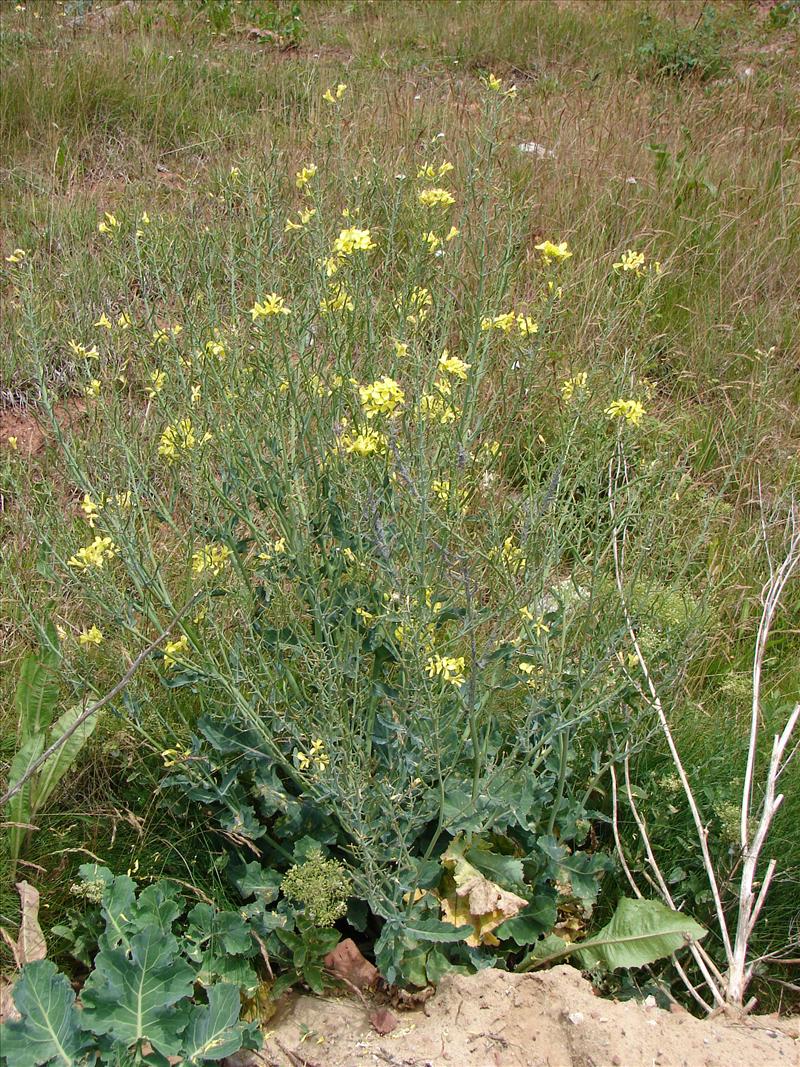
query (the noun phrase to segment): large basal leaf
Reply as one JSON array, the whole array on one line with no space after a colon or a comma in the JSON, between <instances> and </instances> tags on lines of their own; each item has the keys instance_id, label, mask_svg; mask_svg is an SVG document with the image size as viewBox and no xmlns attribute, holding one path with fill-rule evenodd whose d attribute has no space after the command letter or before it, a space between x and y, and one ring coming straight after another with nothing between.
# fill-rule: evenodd
<instances>
[{"instance_id":1,"label":"large basal leaf","mask_svg":"<svg viewBox=\"0 0 800 1067\"><path fill-rule=\"evenodd\" d=\"M11 824L8 828L9 868L9 878L13 878L15 867L33 815L32 802L33 783L29 781L22 788L8 803L5 819ZM9 786L13 787L24 775L30 766L41 754L44 749L44 733L38 733L26 740L14 756L9 771Z\"/></svg>"},{"instance_id":2,"label":"large basal leaf","mask_svg":"<svg viewBox=\"0 0 800 1067\"><path fill-rule=\"evenodd\" d=\"M135 883L127 876L116 876L107 886L102 897L102 912L107 927L100 940L100 947L104 949L112 949L122 945L129 948L129 936L135 901Z\"/></svg>"},{"instance_id":3,"label":"large basal leaf","mask_svg":"<svg viewBox=\"0 0 800 1067\"><path fill-rule=\"evenodd\" d=\"M209 1061L217 1061L238 1051L242 1046L244 1027L239 1021L240 1007L240 996L237 986L221 983L208 989L208 1006L197 1006L193 1008L184 1037L184 1063L193 1065Z\"/></svg>"},{"instance_id":4,"label":"large basal leaf","mask_svg":"<svg viewBox=\"0 0 800 1067\"><path fill-rule=\"evenodd\" d=\"M58 678L57 669L60 656L54 648L47 648L38 654L26 657L23 661L15 697L20 742L23 743L31 737L49 727L58 697Z\"/></svg>"},{"instance_id":5,"label":"large basal leaf","mask_svg":"<svg viewBox=\"0 0 800 1067\"><path fill-rule=\"evenodd\" d=\"M95 728L98 719L95 714L82 723L60 748L49 757L36 774L33 798L33 802L37 811L44 806L58 783L71 766ZM47 739L48 747L61 737L75 722L83 711L82 706L76 705L62 714L49 732Z\"/></svg>"},{"instance_id":6,"label":"large basal leaf","mask_svg":"<svg viewBox=\"0 0 800 1067\"><path fill-rule=\"evenodd\" d=\"M671 910L658 901L622 898L610 922L591 938L570 945L554 935L547 937L516 969L523 971L545 966L574 955L583 969L603 966L609 969L639 967L668 956L683 947L703 937L707 931L687 915Z\"/></svg>"},{"instance_id":7,"label":"large basal leaf","mask_svg":"<svg viewBox=\"0 0 800 1067\"><path fill-rule=\"evenodd\" d=\"M176 1055L180 1052L182 1034L188 1019L186 1005L177 1005L192 994L194 970L177 955L177 943L174 937L153 925L130 938L130 950L102 948L95 960L95 969L87 981L82 994L85 1024L98 1034L107 1034L129 1048L135 1041L146 1040L163 1055Z\"/></svg>"},{"instance_id":8,"label":"large basal leaf","mask_svg":"<svg viewBox=\"0 0 800 1067\"><path fill-rule=\"evenodd\" d=\"M48 960L39 960L25 966L14 988L13 1000L22 1018L0 1026L0 1049L7 1063L16 1067L40 1067L45 1064L73 1067L88 1044L87 1035L82 1032L79 1013L75 1005L75 994L65 976L58 973L54 964Z\"/></svg>"}]
</instances>

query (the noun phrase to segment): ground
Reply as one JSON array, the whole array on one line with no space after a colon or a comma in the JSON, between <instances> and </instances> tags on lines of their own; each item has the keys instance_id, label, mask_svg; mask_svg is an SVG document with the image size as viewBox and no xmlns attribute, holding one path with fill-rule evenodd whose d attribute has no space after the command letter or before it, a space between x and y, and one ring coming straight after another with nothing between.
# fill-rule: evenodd
<instances>
[{"instance_id":1,"label":"ground","mask_svg":"<svg viewBox=\"0 0 800 1067\"><path fill-rule=\"evenodd\" d=\"M473 977L448 976L444 979L436 996L414 1012L395 1012L399 1025L390 1033L381 1037L370 1024L367 1011L354 999L323 1000L305 995L288 1001L270 1025L263 1055L270 1067L440 1067L702 1067L724 1067L757 1063L764 1067L795 1067L800 1056L800 1023L760 1016L740 1022L721 1018L701 1022L680 1009L676 1013L632 1001L621 1003L600 999L576 969L562 965L546 972L519 976L491 969Z\"/></svg>"}]
</instances>

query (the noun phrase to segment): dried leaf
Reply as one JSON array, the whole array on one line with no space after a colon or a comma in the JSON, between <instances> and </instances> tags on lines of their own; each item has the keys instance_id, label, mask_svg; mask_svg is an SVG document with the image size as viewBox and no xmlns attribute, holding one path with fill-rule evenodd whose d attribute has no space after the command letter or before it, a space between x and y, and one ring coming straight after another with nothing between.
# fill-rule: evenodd
<instances>
[{"instance_id":1,"label":"dried leaf","mask_svg":"<svg viewBox=\"0 0 800 1067\"><path fill-rule=\"evenodd\" d=\"M398 1025L398 1020L391 1012L384 1008L380 1008L371 1013L369 1017L372 1028L380 1035L386 1035L392 1032Z\"/></svg>"},{"instance_id":2,"label":"dried leaf","mask_svg":"<svg viewBox=\"0 0 800 1067\"><path fill-rule=\"evenodd\" d=\"M27 882L23 881L16 884L21 903L21 917L17 945L16 957L20 967L27 963L46 958L47 950L45 939L38 921L39 899L39 892Z\"/></svg>"},{"instance_id":3,"label":"dried leaf","mask_svg":"<svg viewBox=\"0 0 800 1067\"><path fill-rule=\"evenodd\" d=\"M354 986L359 990L371 988L376 984L379 976L377 968L364 957L352 939L347 938L342 941L329 953L325 957L324 961L326 969L334 976Z\"/></svg>"},{"instance_id":4,"label":"dried leaf","mask_svg":"<svg viewBox=\"0 0 800 1067\"><path fill-rule=\"evenodd\" d=\"M492 932L497 927L527 906L528 901L492 882L464 858L461 844L455 839L442 857L442 865L451 872L450 891L446 887L441 899L442 919L457 926L470 924L475 932L467 938L467 945L498 945L499 941Z\"/></svg>"}]
</instances>

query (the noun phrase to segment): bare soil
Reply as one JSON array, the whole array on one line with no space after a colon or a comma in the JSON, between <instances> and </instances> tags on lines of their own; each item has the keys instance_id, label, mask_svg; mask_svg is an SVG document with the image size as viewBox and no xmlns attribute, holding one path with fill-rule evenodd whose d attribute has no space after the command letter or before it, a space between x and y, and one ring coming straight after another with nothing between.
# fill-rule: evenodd
<instances>
[{"instance_id":1,"label":"bare soil","mask_svg":"<svg viewBox=\"0 0 800 1067\"><path fill-rule=\"evenodd\" d=\"M738 1067L797 1067L800 1063L800 1020L757 1015L741 1021L721 1017L702 1021L681 1010L671 1012L633 1002L615 1002L599 998L577 970L563 965L542 973L518 975L490 969L472 977L445 976L437 993L420 1010L404 1012L393 1009L395 1028L382 1036L370 1024L370 1008L354 999L319 998L303 995L287 998L269 1025L260 1060L234 1056L230 1064L265 1063L272 1067L466 1067ZM377 1022L383 1029L386 1012L380 1012Z\"/></svg>"}]
</instances>

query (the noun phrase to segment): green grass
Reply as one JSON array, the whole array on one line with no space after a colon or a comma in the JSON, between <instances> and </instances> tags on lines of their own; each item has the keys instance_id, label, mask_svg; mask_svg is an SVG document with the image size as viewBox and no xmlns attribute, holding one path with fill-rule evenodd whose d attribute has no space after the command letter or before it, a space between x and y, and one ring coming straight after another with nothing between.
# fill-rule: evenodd
<instances>
[{"instance_id":1,"label":"green grass","mask_svg":"<svg viewBox=\"0 0 800 1067\"><path fill-rule=\"evenodd\" d=\"M68 885L87 848L120 873L138 860L140 874L167 874L224 895L220 841L192 810L161 800L162 750L187 742L200 715L277 683L264 650L253 652L254 585L270 587L271 626L300 611L288 577L253 572L255 550L283 535L310 574L317 470L359 402L332 378L395 376L411 400L429 390L443 346L473 365L452 430L400 432L396 476L414 489L394 513L385 471L335 470L329 503L362 546L389 536L397 584L410 602L434 582L463 598L463 568L474 574L480 611L451 636L447 653L473 659L471 643L515 638L516 610L567 577L590 588L608 618L593 628L577 613L547 669L554 675L574 660L595 686L620 626L613 588L605 491L614 437L602 410L619 395L641 398L648 416L624 432L636 466L635 496L629 501L631 585L682 594L693 604L688 623L665 622L658 592L642 597L641 616L658 634L657 667L723 868L736 864L722 818L740 768L746 709L738 680L748 670L766 565L758 546L757 486L776 508L800 482L800 383L796 297L800 284L800 205L796 164L800 119L793 25L756 18L749 4L721 4L709 31L699 3L302 3L300 47L286 51L246 36L261 15L258 5L187 6L156 2L113 10L99 3L79 22L50 4L5 5L0 31L0 155L7 192L0 206L0 250L31 253L0 273L0 418L20 440L15 452L1 439L0 688L3 763L14 753L14 677L45 616L64 627L63 700L105 692L170 611L197 587L190 556L208 541L231 545L227 597L213 601L205 631L192 627L192 649L222 688L168 688L169 672L149 663L104 721L33 837L26 858L55 924L69 902ZM684 870L687 907L709 920L688 823L662 807L667 756L653 740L636 755L635 772L669 870ZM788 772L773 846L782 863L757 947L771 952L797 935L799 771ZM78 505L84 494L129 490L135 505L111 524L121 549L119 581L79 580L66 560L91 538ZM345 225L368 225L380 250L342 275L356 305L348 325L322 321L316 308L327 283L317 264ZM302 678L325 677L312 723L283 719L281 742L341 741L343 707L358 701L312 643L303 653ZM775 715L800 688L800 595L794 583L770 649L767 707ZM213 434L209 460L167 466L156 451L163 430L187 414ZM457 198L448 212L426 216L415 200L417 169L431 159L455 165L441 180ZM511 308L535 315L541 329L532 345L480 330L480 318ZM575 781L610 743L594 710L575 737ZM251 334L249 308L274 289L294 310L274 333ZM311 193L317 212L303 235L283 231L304 201L293 175L312 160L319 168ZM663 274L641 281L615 275L610 266L630 247L663 264ZM492 552L513 531L530 562L525 581L500 569ZM393 306L421 284L435 293L430 316L418 330ZM479 77L489 70L518 85L518 94L493 111ZM591 392L578 419L561 396L561 382L585 370ZM551 275L533 247L545 238L568 242L575 255ZM484 481L464 457L495 437L503 446ZM228 351L225 363L185 360L218 330ZM440 260L427 254L420 234L461 229ZM33 416L49 427L49 444L29 456L23 446ZM76 635L95 622L107 636L96 651L79 646ZM93 328L102 313L132 315L133 330ZM347 775L366 774L362 748L351 737ZM0 921L16 920L12 886L0 888ZM561 473L552 512L536 512L556 471ZM438 512L432 482L448 480L454 493ZM119 236L96 231L106 210L122 222ZM75 356L71 340L101 348L98 362ZM349 88L333 109L320 97L340 80ZM152 334L177 322L184 333L160 346ZM377 535L374 518L385 505L395 527ZM554 158L520 153L522 142L542 143ZM513 723L523 697L510 695L501 708ZM165 386L148 399L149 375L161 369ZM763 982L758 995L777 1004L780 989ZM591 802L609 812L607 780ZM411 344L405 361L394 353L392 336ZM93 377L102 382L99 400L83 396ZM457 486L471 494L465 517L458 506ZM637 706L635 740L649 728ZM546 289L551 278L565 290L559 302ZM405 627L426 625L409 609Z\"/></svg>"}]
</instances>

